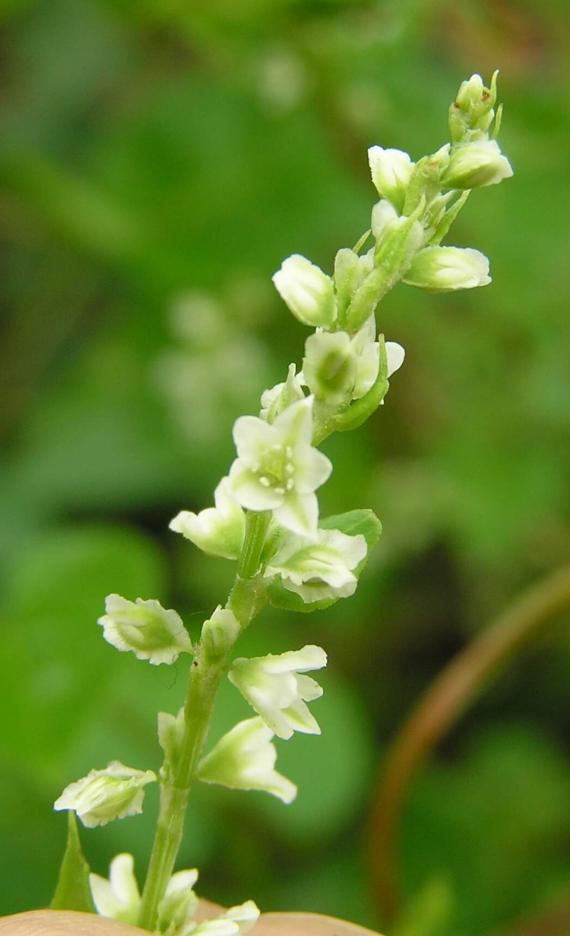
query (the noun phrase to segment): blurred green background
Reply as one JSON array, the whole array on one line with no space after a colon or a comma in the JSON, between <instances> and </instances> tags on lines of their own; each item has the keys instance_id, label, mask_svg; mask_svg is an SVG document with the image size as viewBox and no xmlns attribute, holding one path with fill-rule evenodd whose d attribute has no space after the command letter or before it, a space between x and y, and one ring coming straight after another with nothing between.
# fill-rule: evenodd
<instances>
[{"instance_id":1,"label":"blurred green background","mask_svg":"<svg viewBox=\"0 0 570 936\"><path fill-rule=\"evenodd\" d=\"M260 795L199 788L191 807L181 867L200 865L202 893L229 903L252 897L265 909L307 909L343 916L373 927L387 925L370 873L370 831L379 770L404 717L443 666L525 588L567 563L570 552L570 270L568 233L570 97L566 0L211 0L203 5L174 0L4 0L0 7L2 61L0 179L3 299L0 500L0 611L2 627L0 913L46 904L50 900L66 824L50 807L64 784L115 757L142 768L160 763L153 725L157 708L175 712L184 693L184 666L150 668L106 646L95 623L107 593L157 598L184 614L192 630L223 597L232 572L229 562L207 560L166 526L178 509L202 509L232 457L230 426L239 413L256 411L259 393L300 357L305 330L289 316L269 280L285 255L300 251L329 270L337 247L353 244L366 227L373 197L365 151L373 143L407 149L416 158L447 141L446 110L462 77L500 67L505 116L501 141L517 172L513 181L475 193L453 231L451 243L480 248L492 258L493 286L443 297L399 287L382 305L380 323L387 336L404 344L408 356L382 411L361 432L336 438L326 446L336 471L322 492L323 513L373 505L385 531L354 599L307 619L269 611L243 642L243 653L280 651L316 641L330 651L325 698L314 706L324 735L280 745L279 765L301 787L297 803L287 808ZM394 858L406 901L388 936L501 936L531 932L561 936L570 875L570 773L567 760L570 647L568 613L546 623L447 737L413 785ZM144 816L82 835L91 866L102 874L118 850L132 850L143 873L156 798L152 790ZM220 699L214 735L247 712L230 688Z\"/></svg>"}]
</instances>

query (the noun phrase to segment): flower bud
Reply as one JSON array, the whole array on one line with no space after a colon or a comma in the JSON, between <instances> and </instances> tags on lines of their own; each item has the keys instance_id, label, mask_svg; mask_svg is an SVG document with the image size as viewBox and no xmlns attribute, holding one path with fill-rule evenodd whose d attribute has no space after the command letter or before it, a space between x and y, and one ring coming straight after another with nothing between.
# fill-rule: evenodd
<instances>
[{"instance_id":1,"label":"flower bud","mask_svg":"<svg viewBox=\"0 0 570 936\"><path fill-rule=\"evenodd\" d=\"M407 153L397 149L384 149L379 146L374 146L368 149L368 157L373 183L381 197L389 200L400 213L402 211L407 187L414 169L414 165Z\"/></svg>"},{"instance_id":2,"label":"flower bud","mask_svg":"<svg viewBox=\"0 0 570 936\"><path fill-rule=\"evenodd\" d=\"M160 772L161 779L165 780L171 777L179 762L185 730L185 714L184 707L181 707L176 716L163 712L158 712L158 738L160 746L164 754L164 762Z\"/></svg>"},{"instance_id":3,"label":"flower bud","mask_svg":"<svg viewBox=\"0 0 570 936\"><path fill-rule=\"evenodd\" d=\"M487 285L492 281L489 275L489 262L486 256L477 250L465 248L431 246L420 250L403 280L407 284L433 291L451 291Z\"/></svg>"},{"instance_id":4,"label":"flower bud","mask_svg":"<svg viewBox=\"0 0 570 936\"><path fill-rule=\"evenodd\" d=\"M334 268L334 277L339 323L343 324L346 311L354 294L374 267L374 250L369 250L365 255L360 255L350 248L342 248L336 253Z\"/></svg>"},{"instance_id":5,"label":"flower bud","mask_svg":"<svg viewBox=\"0 0 570 936\"><path fill-rule=\"evenodd\" d=\"M106 597L106 614L97 621L103 628L105 640L120 651L132 651L138 659L146 660L155 665L163 663L172 664L181 652L193 653L191 641L181 619L175 610L165 610L158 601L137 598L135 603L115 594Z\"/></svg>"},{"instance_id":6,"label":"flower bud","mask_svg":"<svg viewBox=\"0 0 570 936\"><path fill-rule=\"evenodd\" d=\"M245 518L243 510L234 497L228 478L222 478L214 494L215 507L205 509L198 514L188 511L181 511L169 524L170 529L181 534L209 555L236 560L241 552L245 530Z\"/></svg>"},{"instance_id":7,"label":"flower bud","mask_svg":"<svg viewBox=\"0 0 570 936\"><path fill-rule=\"evenodd\" d=\"M234 789L260 790L270 793L286 803L292 802L296 795L297 790L294 784L274 770L277 754L275 748L271 741L273 733L264 723L261 718L257 717L240 722L219 741L212 751L201 760L197 774L201 781L218 784Z\"/></svg>"},{"instance_id":8,"label":"flower bud","mask_svg":"<svg viewBox=\"0 0 570 936\"><path fill-rule=\"evenodd\" d=\"M269 423L273 423L278 416L292 404L304 398L301 376L296 374L296 366L293 362L289 367L286 381L264 391L261 397L261 404L260 417Z\"/></svg>"},{"instance_id":9,"label":"flower bud","mask_svg":"<svg viewBox=\"0 0 570 936\"><path fill-rule=\"evenodd\" d=\"M472 75L470 79L463 81L459 89L456 99L452 104L449 111L449 125L451 137L454 142L473 137L485 138L495 115L494 109L497 95L497 78L498 72L494 72L490 88L486 88L480 75L476 74Z\"/></svg>"},{"instance_id":10,"label":"flower bud","mask_svg":"<svg viewBox=\"0 0 570 936\"><path fill-rule=\"evenodd\" d=\"M112 761L106 768L92 771L85 777L67 786L54 804L55 811L73 810L81 820L84 826L90 828L141 812L144 795L144 786L157 780L155 774L151 770L143 771L127 767L118 761Z\"/></svg>"},{"instance_id":11,"label":"flower bud","mask_svg":"<svg viewBox=\"0 0 570 936\"><path fill-rule=\"evenodd\" d=\"M201 646L205 662L209 665L215 665L221 662L239 635L240 629L239 622L231 610L218 606L211 617L203 625L201 635Z\"/></svg>"},{"instance_id":12,"label":"flower bud","mask_svg":"<svg viewBox=\"0 0 570 936\"><path fill-rule=\"evenodd\" d=\"M318 331L307 339L305 346L305 356L303 360L303 373L306 383L316 399L335 406L343 402L349 398L355 383L357 367L357 361L350 337L346 332L324 332Z\"/></svg>"},{"instance_id":13,"label":"flower bud","mask_svg":"<svg viewBox=\"0 0 570 936\"><path fill-rule=\"evenodd\" d=\"M333 325L336 317L336 309L332 279L315 265L301 255L293 255L284 261L280 269L272 278L275 286L292 313L303 323L310 326L327 328Z\"/></svg>"},{"instance_id":14,"label":"flower bud","mask_svg":"<svg viewBox=\"0 0 570 936\"><path fill-rule=\"evenodd\" d=\"M502 153L496 141L483 139L458 145L452 151L449 166L442 176L442 186L447 189L471 189L496 184L513 175L513 171L509 161Z\"/></svg>"}]
</instances>

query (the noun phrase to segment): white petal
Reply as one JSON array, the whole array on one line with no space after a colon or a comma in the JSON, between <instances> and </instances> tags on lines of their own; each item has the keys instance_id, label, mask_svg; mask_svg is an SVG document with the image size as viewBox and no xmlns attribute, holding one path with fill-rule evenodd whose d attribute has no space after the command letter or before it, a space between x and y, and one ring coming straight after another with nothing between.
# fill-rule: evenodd
<instances>
[{"instance_id":1,"label":"white petal","mask_svg":"<svg viewBox=\"0 0 570 936\"><path fill-rule=\"evenodd\" d=\"M274 509L274 516L278 523L292 532L311 537L316 534L318 519L318 500L314 493L303 494L292 491L286 494L281 505Z\"/></svg>"},{"instance_id":2,"label":"white petal","mask_svg":"<svg viewBox=\"0 0 570 936\"><path fill-rule=\"evenodd\" d=\"M233 429L233 436L239 458L250 465L256 462L263 451L279 441L279 436L274 427L258 417L252 416L241 416L235 421Z\"/></svg>"},{"instance_id":3,"label":"white petal","mask_svg":"<svg viewBox=\"0 0 570 936\"><path fill-rule=\"evenodd\" d=\"M395 342L389 341L385 343L387 361L388 377L389 377L401 367L405 358L405 350L401 345Z\"/></svg>"},{"instance_id":4,"label":"white petal","mask_svg":"<svg viewBox=\"0 0 570 936\"><path fill-rule=\"evenodd\" d=\"M332 464L328 457L313 447L296 452L295 464L298 470L295 479L295 488L301 494L309 494L326 482L330 476L332 471Z\"/></svg>"},{"instance_id":5,"label":"white petal","mask_svg":"<svg viewBox=\"0 0 570 936\"><path fill-rule=\"evenodd\" d=\"M262 511L275 509L283 503L284 494L276 492L275 488L270 486L266 487L260 483L260 478L244 463L237 459L233 464L230 470L230 477L232 488L237 500L243 507L255 511Z\"/></svg>"}]
</instances>

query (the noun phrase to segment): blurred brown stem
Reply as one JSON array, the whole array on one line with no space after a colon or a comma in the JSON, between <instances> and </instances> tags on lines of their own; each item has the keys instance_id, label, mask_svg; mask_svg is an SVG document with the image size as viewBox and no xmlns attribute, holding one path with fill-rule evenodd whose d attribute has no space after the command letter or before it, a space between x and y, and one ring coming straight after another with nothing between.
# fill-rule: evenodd
<instances>
[{"instance_id":1,"label":"blurred brown stem","mask_svg":"<svg viewBox=\"0 0 570 936\"><path fill-rule=\"evenodd\" d=\"M384 919L393 920L399 908L400 898L397 868L397 851L404 801L415 775L432 750L501 665L510 658L551 618L570 605L570 566L566 566L545 578L518 597L489 627L447 664L419 701L404 724L387 755L378 785L371 825L371 853L373 880L377 901Z\"/></svg>"}]
</instances>

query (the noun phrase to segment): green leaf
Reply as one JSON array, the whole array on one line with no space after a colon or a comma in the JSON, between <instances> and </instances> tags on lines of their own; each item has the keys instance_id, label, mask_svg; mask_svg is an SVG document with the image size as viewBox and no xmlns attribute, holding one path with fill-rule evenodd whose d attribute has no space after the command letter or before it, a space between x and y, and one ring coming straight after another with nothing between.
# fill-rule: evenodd
<instances>
[{"instance_id":1,"label":"green leaf","mask_svg":"<svg viewBox=\"0 0 570 936\"><path fill-rule=\"evenodd\" d=\"M62 862L58 881L51 905L51 909L58 910L70 910L88 912L95 912L89 885L89 866L82 852L75 814L71 810L68 814L68 832L66 850Z\"/></svg>"},{"instance_id":2,"label":"green leaf","mask_svg":"<svg viewBox=\"0 0 570 936\"><path fill-rule=\"evenodd\" d=\"M378 541L382 531L382 526L380 521L371 509L357 509L345 513L328 517L320 521L320 526L325 529L336 529L347 535L354 536L360 534L364 536L369 550L375 546Z\"/></svg>"}]
</instances>

